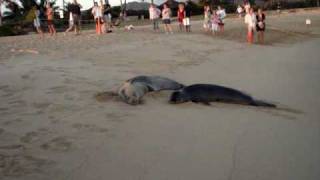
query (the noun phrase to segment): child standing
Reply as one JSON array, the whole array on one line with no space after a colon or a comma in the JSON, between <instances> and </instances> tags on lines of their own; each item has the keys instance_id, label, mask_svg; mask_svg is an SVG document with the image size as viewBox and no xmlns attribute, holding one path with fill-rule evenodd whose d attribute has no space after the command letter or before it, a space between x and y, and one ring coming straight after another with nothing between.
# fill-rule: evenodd
<instances>
[{"instance_id":1,"label":"child standing","mask_svg":"<svg viewBox=\"0 0 320 180\"><path fill-rule=\"evenodd\" d=\"M205 32L209 32L211 27L211 12L210 7L209 5L205 5L204 8L204 19L203 26L205 30Z\"/></svg>"},{"instance_id":2,"label":"child standing","mask_svg":"<svg viewBox=\"0 0 320 180\"><path fill-rule=\"evenodd\" d=\"M164 3L162 13L162 18L164 26L164 27L166 34L171 33L171 34L173 33L171 25L171 10L166 3L165 5Z\"/></svg>"},{"instance_id":3,"label":"child standing","mask_svg":"<svg viewBox=\"0 0 320 180\"><path fill-rule=\"evenodd\" d=\"M181 32L183 29L183 25L184 27L183 21L185 18L185 12L184 5L183 3L179 3L178 8L177 14L178 18L179 26Z\"/></svg>"},{"instance_id":4,"label":"child standing","mask_svg":"<svg viewBox=\"0 0 320 180\"><path fill-rule=\"evenodd\" d=\"M219 23L221 23L219 16L217 15L215 11L214 11L211 18L212 28L212 33L215 34L218 32L219 28Z\"/></svg>"}]
</instances>

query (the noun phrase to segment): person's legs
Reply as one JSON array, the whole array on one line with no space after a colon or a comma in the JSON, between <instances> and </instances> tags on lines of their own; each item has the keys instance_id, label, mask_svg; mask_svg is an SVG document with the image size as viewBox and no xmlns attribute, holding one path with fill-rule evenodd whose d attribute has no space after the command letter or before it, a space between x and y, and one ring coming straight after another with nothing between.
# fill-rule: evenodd
<instances>
[{"instance_id":1,"label":"person's legs","mask_svg":"<svg viewBox=\"0 0 320 180\"><path fill-rule=\"evenodd\" d=\"M185 22L186 26L186 32L191 32L191 29L190 18L186 18L186 24Z\"/></svg>"},{"instance_id":2,"label":"person's legs","mask_svg":"<svg viewBox=\"0 0 320 180\"><path fill-rule=\"evenodd\" d=\"M248 27L247 38L247 42L251 44L252 42L253 44L253 32L251 27Z\"/></svg>"},{"instance_id":3,"label":"person's legs","mask_svg":"<svg viewBox=\"0 0 320 180\"><path fill-rule=\"evenodd\" d=\"M156 28L156 19L154 19L152 20L153 24L153 29L155 32Z\"/></svg>"},{"instance_id":4,"label":"person's legs","mask_svg":"<svg viewBox=\"0 0 320 180\"><path fill-rule=\"evenodd\" d=\"M264 44L264 31L261 31L261 43Z\"/></svg>"},{"instance_id":5,"label":"person's legs","mask_svg":"<svg viewBox=\"0 0 320 180\"><path fill-rule=\"evenodd\" d=\"M158 30L159 30L159 20L157 19L154 20L155 24L155 29Z\"/></svg>"},{"instance_id":6,"label":"person's legs","mask_svg":"<svg viewBox=\"0 0 320 180\"><path fill-rule=\"evenodd\" d=\"M40 33L42 39L44 36L44 34L41 28L42 27L36 27L36 29L39 35Z\"/></svg>"},{"instance_id":7,"label":"person's legs","mask_svg":"<svg viewBox=\"0 0 320 180\"><path fill-rule=\"evenodd\" d=\"M223 33L224 31L224 25L220 24L222 25L219 25L219 29L220 33Z\"/></svg>"},{"instance_id":8,"label":"person's legs","mask_svg":"<svg viewBox=\"0 0 320 180\"><path fill-rule=\"evenodd\" d=\"M56 35L56 30L53 24L50 26L52 27L53 35Z\"/></svg>"},{"instance_id":9,"label":"person's legs","mask_svg":"<svg viewBox=\"0 0 320 180\"><path fill-rule=\"evenodd\" d=\"M70 21L70 26L69 27L65 32L65 36L66 34L66 33L70 32L74 27L73 23L72 25Z\"/></svg>"},{"instance_id":10,"label":"person's legs","mask_svg":"<svg viewBox=\"0 0 320 180\"><path fill-rule=\"evenodd\" d=\"M168 24L168 30L170 33L174 33L173 32L171 24Z\"/></svg>"},{"instance_id":11,"label":"person's legs","mask_svg":"<svg viewBox=\"0 0 320 180\"><path fill-rule=\"evenodd\" d=\"M167 34L168 32L168 30L167 25L168 24L164 23L164 30Z\"/></svg>"}]
</instances>

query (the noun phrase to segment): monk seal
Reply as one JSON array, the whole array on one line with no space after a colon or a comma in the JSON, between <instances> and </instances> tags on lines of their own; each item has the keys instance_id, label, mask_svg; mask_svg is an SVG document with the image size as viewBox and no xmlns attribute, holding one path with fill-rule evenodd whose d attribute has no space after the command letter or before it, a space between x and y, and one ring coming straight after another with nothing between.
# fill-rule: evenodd
<instances>
[{"instance_id":1,"label":"monk seal","mask_svg":"<svg viewBox=\"0 0 320 180\"><path fill-rule=\"evenodd\" d=\"M141 103L143 97L146 93L154 91L171 90L178 90L184 87L184 85L177 82L168 78L159 76L137 76L126 81L115 90L115 94L116 94L125 102L131 105L136 105Z\"/></svg>"},{"instance_id":2,"label":"monk seal","mask_svg":"<svg viewBox=\"0 0 320 180\"><path fill-rule=\"evenodd\" d=\"M238 90L226 87L216 85L206 84L196 84L188 86L187 86L180 90L172 93L169 102L174 104L187 102L191 101L195 103L202 103L210 106L210 102L224 102L229 103L249 105L254 106L258 106L271 107L275 108L277 106L276 105L259 100L255 99L249 95L242 92Z\"/></svg>"}]
</instances>

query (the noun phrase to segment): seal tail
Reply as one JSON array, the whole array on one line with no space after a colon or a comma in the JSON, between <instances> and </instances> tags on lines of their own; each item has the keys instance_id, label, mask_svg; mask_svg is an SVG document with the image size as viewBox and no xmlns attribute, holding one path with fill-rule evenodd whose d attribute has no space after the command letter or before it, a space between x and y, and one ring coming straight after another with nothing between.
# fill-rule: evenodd
<instances>
[{"instance_id":1,"label":"seal tail","mask_svg":"<svg viewBox=\"0 0 320 180\"><path fill-rule=\"evenodd\" d=\"M252 103L253 106L257 106L266 107L275 108L278 107L274 104L270 103L260 100L254 100Z\"/></svg>"}]
</instances>

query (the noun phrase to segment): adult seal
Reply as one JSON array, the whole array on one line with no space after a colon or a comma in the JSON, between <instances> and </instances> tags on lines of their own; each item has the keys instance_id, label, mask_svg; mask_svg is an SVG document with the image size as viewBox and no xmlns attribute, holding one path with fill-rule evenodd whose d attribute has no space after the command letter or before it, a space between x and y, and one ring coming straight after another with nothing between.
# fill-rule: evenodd
<instances>
[{"instance_id":1,"label":"adult seal","mask_svg":"<svg viewBox=\"0 0 320 180\"><path fill-rule=\"evenodd\" d=\"M180 90L172 93L169 102L174 104L187 102L191 101L195 103L202 103L210 106L210 102L221 102L239 104L255 106L271 107L275 108L277 106L276 105L262 101L263 100L258 100L254 98L249 95L242 92L238 90L222 86L217 85L205 84L196 84L188 86L187 86Z\"/></svg>"},{"instance_id":2,"label":"adult seal","mask_svg":"<svg viewBox=\"0 0 320 180\"><path fill-rule=\"evenodd\" d=\"M125 102L132 105L140 104L144 95L149 92L167 90L178 90L184 87L185 86L171 79L165 77L157 76L137 76L126 81L119 87L117 88L115 93Z\"/></svg>"}]
</instances>

